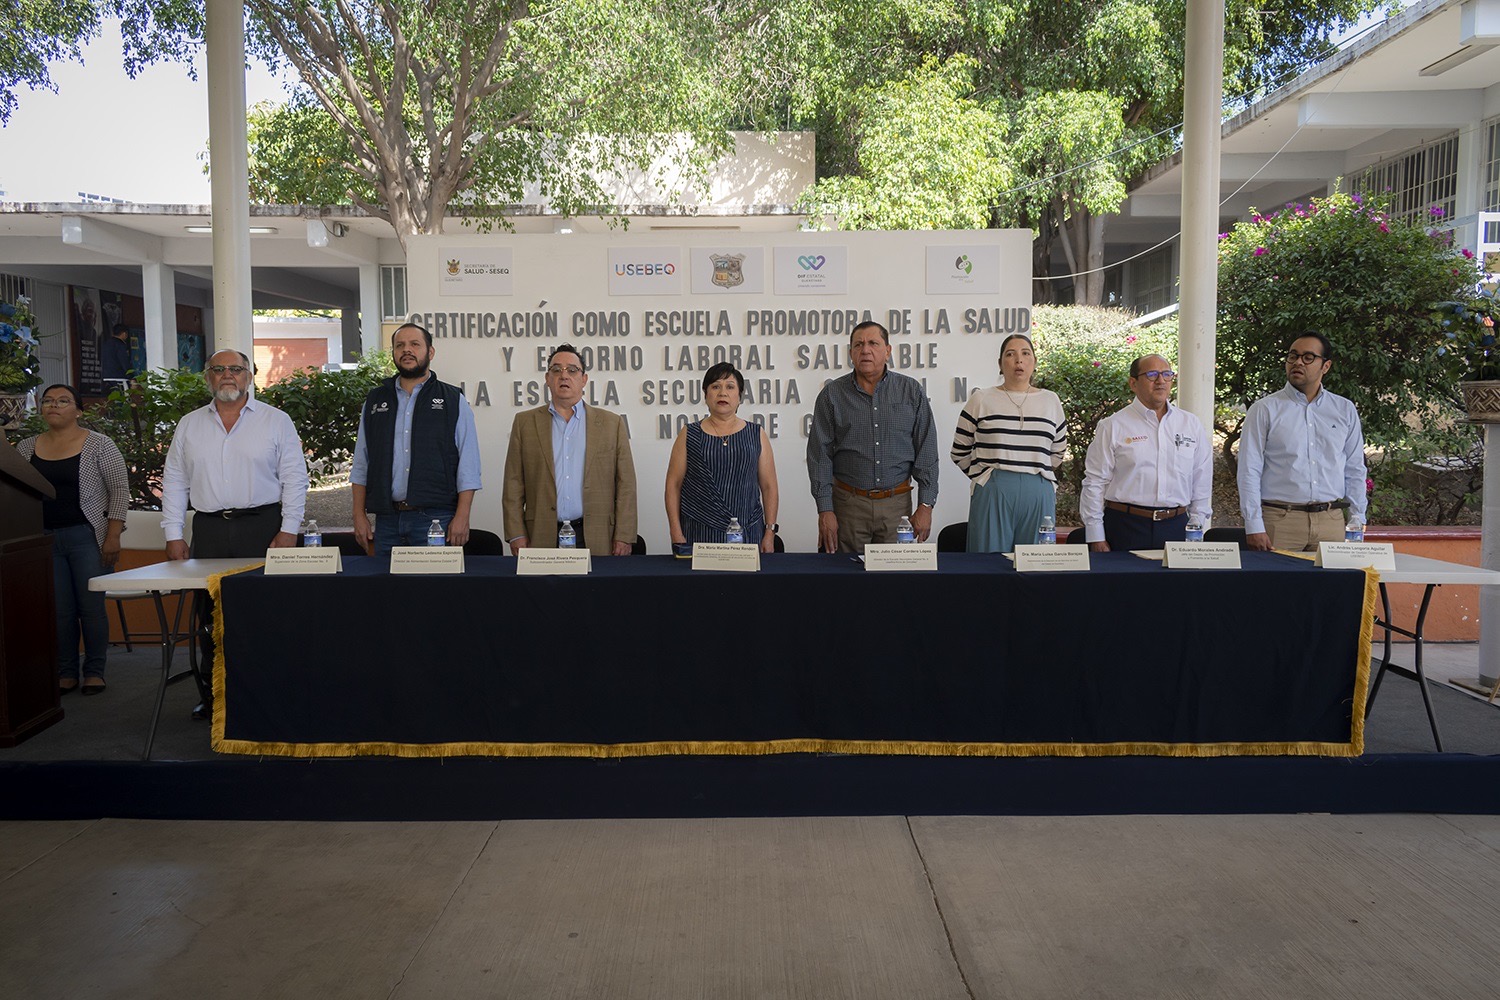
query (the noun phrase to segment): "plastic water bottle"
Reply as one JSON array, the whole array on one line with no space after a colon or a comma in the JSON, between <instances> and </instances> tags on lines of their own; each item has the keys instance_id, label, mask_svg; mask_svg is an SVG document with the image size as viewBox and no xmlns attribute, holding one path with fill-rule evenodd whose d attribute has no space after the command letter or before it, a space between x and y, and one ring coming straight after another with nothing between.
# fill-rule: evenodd
<instances>
[{"instance_id":1,"label":"plastic water bottle","mask_svg":"<svg viewBox=\"0 0 1500 1000\"><path fill-rule=\"evenodd\" d=\"M577 543L576 532L570 521L563 521L559 528L558 535L558 549L576 549Z\"/></svg>"},{"instance_id":2,"label":"plastic water bottle","mask_svg":"<svg viewBox=\"0 0 1500 1000\"><path fill-rule=\"evenodd\" d=\"M725 531L725 542L729 544L743 544L745 541L744 530L736 516L731 516Z\"/></svg>"},{"instance_id":3,"label":"plastic water bottle","mask_svg":"<svg viewBox=\"0 0 1500 1000\"><path fill-rule=\"evenodd\" d=\"M1185 532L1185 540L1189 542L1202 542L1204 539L1204 526L1200 521L1192 520L1186 525Z\"/></svg>"},{"instance_id":4,"label":"plastic water bottle","mask_svg":"<svg viewBox=\"0 0 1500 1000\"><path fill-rule=\"evenodd\" d=\"M1365 534L1364 525L1358 518L1351 518L1346 525L1345 534L1345 542L1363 543Z\"/></svg>"},{"instance_id":5,"label":"plastic water bottle","mask_svg":"<svg viewBox=\"0 0 1500 1000\"><path fill-rule=\"evenodd\" d=\"M323 538L321 530L315 519L309 519L304 523L303 532L303 548L321 547Z\"/></svg>"},{"instance_id":6,"label":"plastic water bottle","mask_svg":"<svg viewBox=\"0 0 1500 1000\"><path fill-rule=\"evenodd\" d=\"M427 545L441 547L446 545L446 538L444 529L439 519L433 519L429 528L427 535Z\"/></svg>"},{"instance_id":7,"label":"plastic water bottle","mask_svg":"<svg viewBox=\"0 0 1500 1000\"><path fill-rule=\"evenodd\" d=\"M1043 516L1040 520L1037 531L1036 544L1042 544L1049 545L1056 544L1056 532L1055 519L1050 516Z\"/></svg>"},{"instance_id":8,"label":"plastic water bottle","mask_svg":"<svg viewBox=\"0 0 1500 1000\"><path fill-rule=\"evenodd\" d=\"M908 516L902 516L899 521L897 527L897 540L898 544L910 544L915 542L915 530Z\"/></svg>"}]
</instances>

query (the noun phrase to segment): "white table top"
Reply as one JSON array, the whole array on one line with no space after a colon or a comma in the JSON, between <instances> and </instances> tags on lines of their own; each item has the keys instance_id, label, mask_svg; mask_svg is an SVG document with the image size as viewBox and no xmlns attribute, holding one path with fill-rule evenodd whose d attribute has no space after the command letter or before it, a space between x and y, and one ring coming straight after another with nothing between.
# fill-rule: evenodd
<instances>
[{"instance_id":1,"label":"white table top","mask_svg":"<svg viewBox=\"0 0 1500 1000\"><path fill-rule=\"evenodd\" d=\"M1384 571L1379 574L1381 583L1398 584L1483 585L1500 585L1500 571L1493 570L1397 552L1395 558L1397 568L1395 572Z\"/></svg>"},{"instance_id":2,"label":"white table top","mask_svg":"<svg viewBox=\"0 0 1500 1000\"><path fill-rule=\"evenodd\" d=\"M168 561L95 577L88 582L90 591L123 592L133 591L160 592L206 589L209 577L225 572L263 564L263 559L241 557L233 558Z\"/></svg>"}]
</instances>

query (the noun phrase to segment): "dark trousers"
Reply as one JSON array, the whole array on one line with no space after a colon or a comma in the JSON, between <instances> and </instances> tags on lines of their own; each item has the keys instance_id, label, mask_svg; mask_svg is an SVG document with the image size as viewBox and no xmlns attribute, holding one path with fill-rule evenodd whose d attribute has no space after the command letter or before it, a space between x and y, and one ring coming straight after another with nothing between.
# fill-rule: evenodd
<instances>
[{"instance_id":1,"label":"dark trousers","mask_svg":"<svg viewBox=\"0 0 1500 1000\"><path fill-rule=\"evenodd\" d=\"M1106 508L1103 513L1103 524L1106 541L1112 551L1143 550L1161 549L1166 541L1184 541L1188 515L1184 513L1170 519L1157 521L1131 514Z\"/></svg>"},{"instance_id":2,"label":"dark trousers","mask_svg":"<svg viewBox=\"0 0 1500 1000\"><path fill-rule=\"evenodd\" d=\"M248 560L262 558L281 527L281 509L279 504L266 510L231 519L195 513L193 521L193 538L190 554L193 558L229 558L242 557ZM201 656L200 669L195 678L203 701L212 702L212 675L215 648L212 625L214 604L207 591L199 591L195 596L195 612L201 628L199 639Z\"/></svg>"}]
</instances>

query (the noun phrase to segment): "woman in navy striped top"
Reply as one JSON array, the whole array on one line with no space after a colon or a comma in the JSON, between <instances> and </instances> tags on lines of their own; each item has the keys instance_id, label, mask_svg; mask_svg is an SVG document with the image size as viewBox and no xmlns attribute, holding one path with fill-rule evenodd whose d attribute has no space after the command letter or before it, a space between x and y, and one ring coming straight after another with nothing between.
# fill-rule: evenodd
<instances>
[{"instance_id":1,"label":"woman in navy striped top","mask_svg":"<svg viewBox=\"0 0 1500 1000\"><path fill-rule=\"evenodd\" d=\"M706 372L702 383L709 414L702 421L686 426L674 442L666 475L665 506L673 545L695 542L723 542L729 518L738 518L746 541L759 544L763 553L773 552L778 502L777 482L771 449L764 429L737 416L744 383L743 375L732 364L718 363Z\"/></svg>"},{"instance_id":2,"label":"woman in navy striped top","mask_svg":"<svg viewBox=\"0 0 1500 1000\"><path fill-rule=\"evenodd\" d=\"M1017 543L1032 544L1042 516L1055 517L1056 469L1062 462L1067 428L1061 402L1055 393L1030 385L1037 363L1029 337L1014 333L1002 342L1000 355L1001 385L974 391L960 414L951 453L952 459L971 479L967 550L971 552L1010 552Z\"/></svg>"}]
</instances>

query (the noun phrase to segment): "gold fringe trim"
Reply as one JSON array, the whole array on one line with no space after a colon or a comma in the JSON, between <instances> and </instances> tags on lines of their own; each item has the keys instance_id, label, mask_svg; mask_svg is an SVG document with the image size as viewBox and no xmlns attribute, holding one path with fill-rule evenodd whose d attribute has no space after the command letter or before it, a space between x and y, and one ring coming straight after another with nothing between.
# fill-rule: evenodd
<instances>
[{"instance_id":1,"label":"gold fringe trim","mask_svg":"<svg viewBox=\"0 0 1500 1000\"><path fill-rule=\"evenodd\" d=\"M1318 742L1181 744L1177 743L964 743L790 739L748 742L658 742L615 744L463 742L424 744L377 742L345 743L294 743L217 740L213 749L227 753L309 758L378 755L405 757L451 757L462 756L615 758L672 755L767 755L793 753L984 757L1026 757L1045 756L1078 757L1138 755L1184 757L1257 756L1308 756L1351 757L1359 754L1351 744Z\"/></svg>"},{"instance_id":2,"label":"gold fringe trim","mask_svg":"<svg viewBox=\"0 0 1500 1000\"><path fill-rule=\"evenodd\" d=\"M1366 567L1365 572L1365 586L1362 618L1357 650L1356 671L1351 710L1351 756L1363 755L1366 711L1372 654L1373 635L1380 584L1379 573L1373 568Z\"/></svg>"},{"instance_id":3,"label":"gold fringe trim","mask_svg":"<svg viewBox=\"0 0 1500 1000\"><path fill-rule=\"evenodd\" d=\"M221 596L222 581L224 577L258 569L265 564L264 559L228 571L210 576L207 581L207 590L214 604L212 631L215 653L212 668L212 685L213 699L211 726L211 748L217 752L235 752L221 750L221 744L225 743L224 736L225 712L225 680L224 627Z\"/></svg>"}]
</instances>

